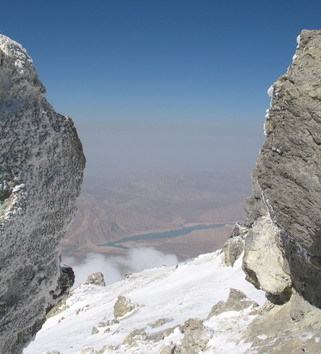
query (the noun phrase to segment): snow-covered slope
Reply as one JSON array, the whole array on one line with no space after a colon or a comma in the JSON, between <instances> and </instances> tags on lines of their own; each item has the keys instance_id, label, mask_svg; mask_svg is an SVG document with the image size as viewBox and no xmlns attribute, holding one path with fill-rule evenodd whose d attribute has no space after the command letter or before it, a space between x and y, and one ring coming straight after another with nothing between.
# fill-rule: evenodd
<instances>
[{"instance_id":1,"label":"snow-covered slope","mask_svg":"<svg viewBox=\"0 0 321 354\"><path fill-rule=\"evenodd\" d=\"M242 341L242 332L251 321L256 317L253 304L249 300L253 300L261 306L265 301L265 294L254 287L244 279L245 275L241 268L241 257L232 268L224 266L221 251L203 255L191 261L174 266L149 269L129 276L124 280L105 287L90 285L82 285L74 290L64 306L65 310L48 319L34 341L25 349L24 354L33 354L57 351L61 354L76 353L105 353L109 352L124 353L169 353L174 347L177 352L188 347L198 350L198 345L205 343L202 349L211 353L239 353L247 349L251 345ZM215 314L207 320L213 306L220 301L226 301L232 288L240 290L250 299L240 299L237 303L246 303L246 308L236 311L228 311L230 308L217 309ZM122 317L117 317L114 306L119 296L124 296L130 304L129 298L135 305L133 309ZM203 321L185 322L191 318Z\"/></svg>"}]
</instances>

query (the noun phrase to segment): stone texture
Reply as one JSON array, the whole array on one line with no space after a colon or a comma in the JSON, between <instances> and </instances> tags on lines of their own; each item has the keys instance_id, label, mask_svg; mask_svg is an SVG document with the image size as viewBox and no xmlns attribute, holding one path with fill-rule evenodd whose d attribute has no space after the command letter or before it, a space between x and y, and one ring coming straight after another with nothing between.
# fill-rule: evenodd
<instances>
[{"instance_id":1,"label":"stone texture","mask_svg":"<svg viewBox=\"0 0 321 354\"><path fill-rule=\"evenodd\" d=\"M248 228L237 223L236 223L233 229L230 237L226 242L223 249L224 253L224 261L226 266L233 266L236 260L240 257L244 250L244 240L248 232Z\"/></svg>"},{"instance_id":2,"label":"stone texture","mask_svg":"<svg viewBox=\"0 0 321 354\"><path fill-rule=\"evenodd\" d=\"M164 329L164 330L156 332L151 332L153 333L148 334L147 339L150 341L158 342L162 340L167 337L175 331L175 329L181 327L178 325L173 327L172 327Z\"/></svg>"},{"instance_id":3,"label":"stone texture","mask_svg":"<svg viewBox=\"0 0 321 354\"><path fill-rule=\"evenodd\" d=\"M106 283L105 283L103 274L100 272L96 272L88 276L87 280L85 284L89 285L106 286Z\"/></svg>"},{"instance_id":4,"label":"stone texture","mask_svg":"<svg viewBox=\"0 0 321 354\"><path fill-rule=\"evenodd\" d=\"M142 341L146 340L147 336L145 330L143 329L135 329L126 336L123 341L123 344L126 344L131 347L137 346L136 342L138 341Z\"/></svg>"},{"instance_id":5,"label":"stone texture","mask_svg":"<svg viewBox=\"0 0 321 354\"><path fill-rule=\"evenodd\" d=\"M321 328L320 324L321 316L321 310L311 305L298 294L294 294L286 304L280 306L267 302L264 308L259 311L259 315L255 319L248 327L244 336L244 340L251 343L251 353L304 353L319 353L321 346Z\"/></svg>"},{"instance_id":6,"label":"stone texture","mask_svg":"<svg viewBox=\"0 0 321 354\"><path fill-rule=\"evenodd\" d=\"M266 140L261 150L253 176L253 196L246 201L247 216L247 226L251 227L262 216L269 214L274 225L279 228L282 245L277 247L282 249L288 262L290 274L294 288L306 299L317 306L321 307L321 182L321 85L320 81L321 71L321 31L311 31L303 30L299 38L298 47L293 62L286 73L268 90L272 98L267 120L265 124ZM251 247L254 243L247 244L246 248ZM257 279L261 277L256 273Z\"/></svg>"},{"instance_id":7,"label":"stone texture","mask_svg":"<svg viewBox=\"0 0 321 354\"><path fill-rule=\"evenodd\" d=\"M160 354L173 354L174 352L174 348L169 344L167 344L163 346L160 349Z\"/></svg>"},{"instance_id":8,"label":"stone texture","mask_svg":"<svg viewBox=\"0 0 321 354\"><path fill-rule=\"evenodd\" d=\"M230 238L225 242L223 250L224 252L224 262L226 266L228 266L233 267L233 266L236 261L242 254L244 250L244 239L238 236Z\"/></svg>"},{"instance_id":9,"label":"stone texture","mask_svg":"<svg viewBox=\"0 0 321 354\"><path fill-rule=\"evenodd\" d=\"M55 112L51 105L44 99L45 89L39 81L31 60L26 51L17 43L0 34L0 138L1 144L0 167L0 270L1 277L0 292L0 352L4 354L9 353L20 353L22 349L31 339L43 323L47 309L53 306L59 298L60 256L59 243L72 219L75 208L75 200L79 193L85 162L82 147L71 119Z\"/></svg>"},{"instance_id":10,"label":"stone texture","mask_svg":"<svg viewBox=\"0 0 321 354\"><path fill-rule=\"evenodd\" d=\"M152 328L156 328L160 327L169 322L173 321L173 319L171 318L162 318L155 321L155 322L147 324Z\"/></svg>"},{"instance_id":11,"label":"stone texture","mask_svg":"<svg viewBox=\"0 0 321 354\"><path fill-rule=\"evenodd\" d=\"M231 311L241 311L251 306L256 307L259 305L255 302L247 298L247 297L244 293L239 290L231 288L230 291L227 301L221 301L214 305L211 310L209 316L208 314L208 319L209 319L214 316L216 316L224 312Z\"/></svg>"},{"instance_id":12,"label":"stone texture","mask_svg":"<svg viewBox=\"0 0 321 354\"><path fill-rule=\"evenodd\" d=\"M253 283L257 287L261 288L270 294L279 296L285 292L288 292L291 286L291 278L285 271L287 268L287 262L283 255L280 245L280 230L273 223L268 214L264 216L259 218L254 222L245 242L245 252L243 260L243 268L247 274L247 279Z\"/></svg>"},{"instance_id":13,"label":"stone texture","mask_svg":"<svg viewBox=\"0 0 321 354\"><path fill-rule=\"evenodd\" d=\"M120 319L126 315L134 310L139 308L139 305L134 302L130 299L123 296L119 296L114 306L114 315L115 319Z\"/></svg>"},{"instance_id":14,"label":"stone texture","mask_svg":"<svg viewBox=\"0 0 321 354\"><path fill-rule=\"evenodd\" d=\"M211 337L212 333L204 327L203 321L196 319L191 318L185 322L181 329L184 334L184 336L182 340L179 349L178 347L174 349L174 353L197 353L205 349L208 342Z\"/></svg>"}]
</instances>

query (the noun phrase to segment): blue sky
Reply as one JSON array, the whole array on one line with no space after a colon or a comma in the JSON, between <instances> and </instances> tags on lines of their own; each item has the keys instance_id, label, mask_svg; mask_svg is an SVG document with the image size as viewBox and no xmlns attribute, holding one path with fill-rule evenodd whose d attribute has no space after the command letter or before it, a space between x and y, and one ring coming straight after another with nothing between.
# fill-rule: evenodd
<instances>
[{"instance_id":1,"label":"blue sky","mask_svg":"<svg viewBox=\"0 0 321 354\"><path fill-rule=\"evenodd\" d=\"M115 176L143 171L147 174L165 171L229 169L250 169L254 167L256 156L263 139L262 133L265 111L269 104L266 90L289 66L296 47L296 37L302 29L317 29L321 27L321 1L230 1L198 0L139 0L43 1L31 0L10 2L1 5L0 32L21 43L33 58L41 80L47 88L47 98L57 111L73 117L83 141L88 161L88 173Z\"/></svg>"}]
</instances>

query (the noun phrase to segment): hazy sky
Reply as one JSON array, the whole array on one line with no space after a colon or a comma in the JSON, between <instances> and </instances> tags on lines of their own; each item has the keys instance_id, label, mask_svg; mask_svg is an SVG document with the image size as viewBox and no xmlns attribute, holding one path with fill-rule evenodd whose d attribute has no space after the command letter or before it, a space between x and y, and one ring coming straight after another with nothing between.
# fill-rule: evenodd
<instances>
[{"instance_id":1,"label":"hazy sky","mask_svg":"<svg viewBox=\"0 0 321 354\"><path fill-rule=\"evenodd\" d=\"M296 47L296 37L302 29L317 29L321 27L321 1L271 0L265 1L165 0L64 0L46 1L26 0L1 3L0 32L23 44L33 58L41 79L48 91L47 98L57 111L73 118L83 141L88 163L87 175L117 176L136 173L138 169L147 174L172 171L230 169L252 169L263 139L262 128L265 112L270 102L265 91L289 66Z\"/></svg>"}]
</instances>

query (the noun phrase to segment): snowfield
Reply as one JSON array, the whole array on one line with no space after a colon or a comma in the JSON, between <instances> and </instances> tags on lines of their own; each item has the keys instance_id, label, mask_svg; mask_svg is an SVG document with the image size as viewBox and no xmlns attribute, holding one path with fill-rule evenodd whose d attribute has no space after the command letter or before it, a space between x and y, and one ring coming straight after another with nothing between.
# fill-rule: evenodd
<instances>
[{"instance_id":1,"label":"snowfield","mask_svg":"<svg viewBox=\"0 0 321 354\"><path fill-rule=\"evenodd\" d=\"M48 319L34 341L24 350L24 354L34 354L50 352L64 354L87 353L166 353L167 349L180 344L184 336L179 326L190 318L203 320L206 334L210 338L204 351L210 353L242 353L250 347L250 343L242 343L242 332L256 315L251 313L252 307L239 311L228 311L207 319L212 307L220 301L226 301L231 288L241 290L250 299L262 306L265 301L265 293L255 288L245 280L245 275L241 268L241 256L233 267L226 267L223 263L223 255L221 251L202 255L193 260L174 266L165 266L146 270L129 276L123 280L105 287L93 285L83 285L73 290L66 302L66 310ZM114 306L119 296L124 296L138 305L135 309L115 321ZM165 335L157 336L159 332L178 326ZM139 330L132 339L127 337L133 330ZM156 320L160 320L155 326Z\"/></svg>"}]
</instances>

